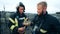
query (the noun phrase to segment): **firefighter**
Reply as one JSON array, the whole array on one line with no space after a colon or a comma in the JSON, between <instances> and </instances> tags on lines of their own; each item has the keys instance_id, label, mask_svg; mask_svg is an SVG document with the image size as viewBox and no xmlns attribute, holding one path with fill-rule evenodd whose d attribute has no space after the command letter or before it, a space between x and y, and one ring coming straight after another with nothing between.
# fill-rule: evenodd
<instances>
[{"instance_id":1,"label":"firefighter","mask_svg":"<svg viewBox=\"0 0 60 34\"><path fill-rule=\"evenodd\" d=\"M8 26L12 32L12 34L24 34L25 26L24 28L25 25L23 23L26 18L27 18L25 14L24 15L25 9L25 7L23 3L21 2L20 2L18 7L17 8L17 12L14 14L9 18L9 22Z\"/></svg>"},{"instance_id":2,"label":"firefighter","mask_svg":"<svg viewBox=\"0 0 60 34\"><path fill-rule=\"evenodd\" d=\"M60 25L59 21L55 18L57 17L54 17L48 14L46 8L47 10L47 3L44 1L43 1L37 4L37 14L32 21L34 23L31 23L31 26L33 26L33 32L31 33L36 34L60 34Z\"/></svg>"}]
</instances>

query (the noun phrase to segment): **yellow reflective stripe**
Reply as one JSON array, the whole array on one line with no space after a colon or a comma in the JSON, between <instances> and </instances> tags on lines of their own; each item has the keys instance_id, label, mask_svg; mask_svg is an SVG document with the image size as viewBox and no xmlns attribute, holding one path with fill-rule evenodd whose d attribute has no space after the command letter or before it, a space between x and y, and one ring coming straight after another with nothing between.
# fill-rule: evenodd
<instances>
[{"instance_id":1,"label":"yellow reflective stripe","mask_svg":"<svg viewBox=\"0 0 60 34\"><path fill-rule=\"evenodd\" d=\"M13 23L15 23L15 21L11 18L8 19Z\"/></svg>"},{"instance_id":2,"label":"yellow reflective stripe","mask_svg":"<svg viewBox=\"0 0 60 34\"><path fill-rule=\"evenodd\" d=\"M10 28L12 31L17 25L18 27L18 21L15 17L15 21L11 18L9 18L10 21L16 25L12 25Z\"/></svg>"},{"instance_id":3,"label":"yellow reflective stripe","mask_svg":"<svg viewBox=\"0 0 60 34\"><path fill-rule=\"evenodd\" d=\"M15 26L18 26L18 21L15 17Z\"/></svg>"},{"instance_id":4,"label":"yellow reflective stripe","mask_svg":"<svg viewBox=\"0 0 60 34\"><path fill-rule=\"evenodd\" d=\"M17 26L13 25L9 28L12 30Z\"/></svg>"},{"instance_id":5,"label":"yellow reflective stripe","mask_svg":"<svg viewBox=\"0 0 60 34\"><path fill-rule=\"evenodd\" d=\"M43 29L40 29L41 34L42 33L46 33L47 31Z\"/></svg>"}]
</instances>

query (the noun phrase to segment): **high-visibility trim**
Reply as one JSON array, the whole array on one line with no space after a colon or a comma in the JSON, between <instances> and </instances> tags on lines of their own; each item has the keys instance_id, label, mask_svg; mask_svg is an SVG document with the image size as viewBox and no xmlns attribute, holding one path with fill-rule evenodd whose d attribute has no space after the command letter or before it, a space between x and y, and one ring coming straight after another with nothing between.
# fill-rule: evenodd
<instances>
[{"instance_id":1,"label":"high-visibility trim","mask_svg":"<svg viewBox=\"0 0 60 34\"><path fill-rule=\"evenodd\" d=\"M15 26L18 26L18 21L15 17Z\"/></svg>"},{"instance_id":2,"label":"high-visibility trim","mask_svg":"<svg viewBox=\"0 0 60 34\"><path fill-rule=\"evenodd\" d=\"M42 33L46 33L47 31L43 29L40 29L41 34Z\"/></svg>"},{"instance_id":3,"label":"high-visibility trim","mask_svg":"<svg viewBox=\"0 0 60 34\"><path fill-rule=\"evenodd\" d=\"M18 27L18 19L17 21L16 17L14 21L12 18L9 18L10 21L14 24L16 25L12 25L10 28L12 31L17 25Z\"/></svg>"},{"instance_id":4,"label":"high-visibility trim","mask_svg":"<svg viewBox=\"0 0 60 34\"><path fill-rule=\"evenodd\" d=\"M8 19L13 23L15 23L15 21L11 18Z\"/></svg>"},{"instance_id":5,"label":"high-visibility trim","mask_svg":"<svg viewBox=\"0 0 60 34\"><path fill-rule=\"evenodd\" d=\"M13 25L9 28L12 30L17 26Z\"/></svg>"}]
</instances>

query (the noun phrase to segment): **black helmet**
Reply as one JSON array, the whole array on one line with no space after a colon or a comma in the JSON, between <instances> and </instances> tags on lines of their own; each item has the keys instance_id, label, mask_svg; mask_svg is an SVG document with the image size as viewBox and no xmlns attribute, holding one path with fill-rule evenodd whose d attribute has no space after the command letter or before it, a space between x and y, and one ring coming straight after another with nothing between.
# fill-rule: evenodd
<instances>
[{"instance_id":1,"label":"black helmet","mask_svg":"<svg viewBox=\"0 0 60 34\"><path fill-rule=\"evenodd\" d=\"M17 6L17 12L19 12L19 7L21 6L22 7L24 8L24 10L25 10L25 7L24 4L22 2L19 2L19 6ZM25 12L25 11L24 12Z\"/></svg>"}]
</instances>

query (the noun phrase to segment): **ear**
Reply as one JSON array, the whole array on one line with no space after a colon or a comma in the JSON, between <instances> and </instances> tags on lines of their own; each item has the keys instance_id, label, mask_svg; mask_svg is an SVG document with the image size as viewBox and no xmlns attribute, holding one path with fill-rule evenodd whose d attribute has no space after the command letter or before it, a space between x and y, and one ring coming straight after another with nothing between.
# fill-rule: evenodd
<instances>
[{"instance_id":1,"label":"ear","mask_svg":"<svg viewBox=\"0 0 60 34\"><path fill-rule=\"evenodd\" d=\"M47 9L47 7L44 7L44 9Z\"/></svg>"}]
</instances>

